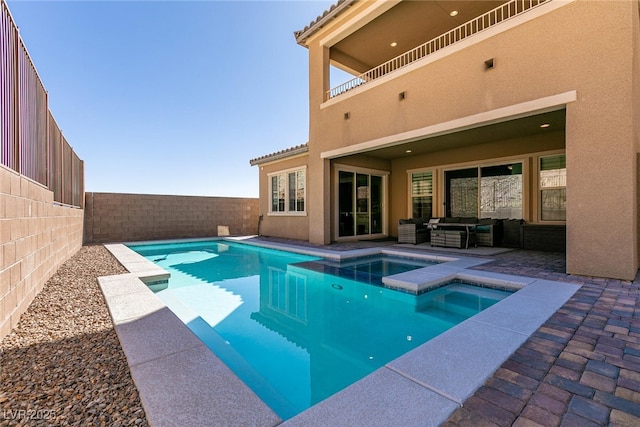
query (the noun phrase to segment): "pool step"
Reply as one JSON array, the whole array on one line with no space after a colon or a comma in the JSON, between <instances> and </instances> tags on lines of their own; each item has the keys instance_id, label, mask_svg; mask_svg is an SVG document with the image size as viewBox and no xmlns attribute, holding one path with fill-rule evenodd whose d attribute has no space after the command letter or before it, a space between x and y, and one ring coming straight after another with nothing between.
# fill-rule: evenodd
<instances>
[{"instance_id":1,"label":"pool step","mask_svg":"<svg viewBox=\"0 0 640 427\"><path fill-rule=\"evenodd\" d=\"M418 312L426 312L430 310L435 310L456 321L462 321L493 305L510 294L503 291L499 291L461 283L453 283L423 294L419 298L417 309Z\"/></svg>"},{"instance_id":2,"label":"pool step","mask_svg":"<svg viewBox=\"0 0 640 427\"><path fill-rule=\"evenodd\" d=\"M207 284L198 285L163 290L157 294L174 313L186 324L200 317L212 327L213 327L225 318L233 311L242 304L242 299L239 295L215 285Z\"/></svg>"}]
</instances>

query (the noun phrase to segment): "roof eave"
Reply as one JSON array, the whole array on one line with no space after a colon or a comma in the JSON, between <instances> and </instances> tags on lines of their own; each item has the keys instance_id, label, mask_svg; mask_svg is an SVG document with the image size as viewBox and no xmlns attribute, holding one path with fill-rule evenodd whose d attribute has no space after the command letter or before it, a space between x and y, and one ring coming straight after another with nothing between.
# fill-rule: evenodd
<instances>
[{"instance_id":1,"label":"roof eave","mask_svg":"<svg viewBox=\"0 0 640 427\"><path fill-rule=\"evenodd\" d=\"M250 160L250 165L253 166L260 165L280 160L307 153L309 149L307 144L302 144L302 145L268 155L253 159Z\"/></svg>"},{"instance_id":2,"label":"roof eave","mask_svg":"<svg viewBox=\"0 0 640 427\"><path fill-rule=\"evenodd\" d=\"M302 30L296 31L295 30L294 35L298 44L306 48L306 40L322 28L326 24L330 21L335 18L359 0L338 0L338 2L332 6L320 16L319 16Z\"/></svg>"}]
</instances>

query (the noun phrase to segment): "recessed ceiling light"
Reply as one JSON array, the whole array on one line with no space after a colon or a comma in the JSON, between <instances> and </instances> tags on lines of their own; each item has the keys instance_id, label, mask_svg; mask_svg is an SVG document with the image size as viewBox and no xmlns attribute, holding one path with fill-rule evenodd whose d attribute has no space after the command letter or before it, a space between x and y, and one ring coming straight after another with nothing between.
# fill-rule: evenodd
<instances>
[{"instance_id":1,"label":"recessed ceiling light","mask_svg":"<svg viewBox=\"0 0 640 427\"><path fill-rule=\"evenodd\" d=\"M396 47L397 46L397 42L393 42L389 45L392 47Z\"/></svg>"},{"instance_id":2,"label":"recessed ceiling light","mask_svg":"<svg viewBox=\"0 0 640 427\"><path fill-rule=\"evenodd\" d=\"M411 149L408 149L404 152L409 153L413 152L412 151Z\"/></svg>"},{"instance_id":3,"label":"recessed ceiling light","mask_svg":"<svg viewBox=\"0 0 640 427\"><path fill-rule=\"evenodd\" d=\"M550 127L550 124L548 123L544 123L540 125L540 128L546 128Z\"/></svg>"},{"instance_id":4,"label":"recessed ceiling light","mask_svg":"<svg viewBox=\"0 0 640 427\"><path fill-rule=\"evenodd\" d=\"M456 10L454 10L450 12L450 16L453 17L457 16L459 12Z\"/></svg>"}]
</instances>

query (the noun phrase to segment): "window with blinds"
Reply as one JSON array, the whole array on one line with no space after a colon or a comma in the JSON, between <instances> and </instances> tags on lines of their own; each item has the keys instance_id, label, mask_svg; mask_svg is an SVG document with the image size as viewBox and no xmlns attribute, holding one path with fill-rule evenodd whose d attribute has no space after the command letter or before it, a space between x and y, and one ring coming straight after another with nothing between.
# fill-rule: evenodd
<instances>
[{"instance_id":1,"label":"window with blinds","mask_svg":"<svg viewBox=\"0 0 640 427\"><path fill-rule=\"evenodd\" d=\"M540 207L541 220L546 221L566 221L566 154L550 156L540 158L539 169Z\"/></svg>"},{"instance_id":2,"label":"window with blinds","mask_svg":"<svg viewBox=\"0 0 640 427\"><path fill-rule=\"evenodd\" d=\"M431 218L433 213L432 207L433 201L433 176L432 172L428 171L426 172L417 172L411 173L411 210L413 218Z\"/></svg>"}]
</instances>

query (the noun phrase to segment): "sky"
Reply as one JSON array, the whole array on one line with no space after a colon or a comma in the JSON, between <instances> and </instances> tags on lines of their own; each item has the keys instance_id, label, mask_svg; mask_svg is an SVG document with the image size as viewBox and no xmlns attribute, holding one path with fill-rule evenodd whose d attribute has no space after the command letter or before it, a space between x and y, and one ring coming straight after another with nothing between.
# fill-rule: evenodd
<instances>
[{"instance_id":1,"label":"sky","mask_svg":"<svg viewBox=\"0 0 640 427\"><path fill-rule=\"evenodd\" d=\"M258 197L258 167L248 164L251 159L305 143L308 139L308 50L296 43L293 32L303 28L332 5L333 1L306 0L150 1L48 1L8 0L7 4L48 94L49 108L66 139L85 164L85 191L104 192L239 197Z\"/></svg>"}]
</instances>

